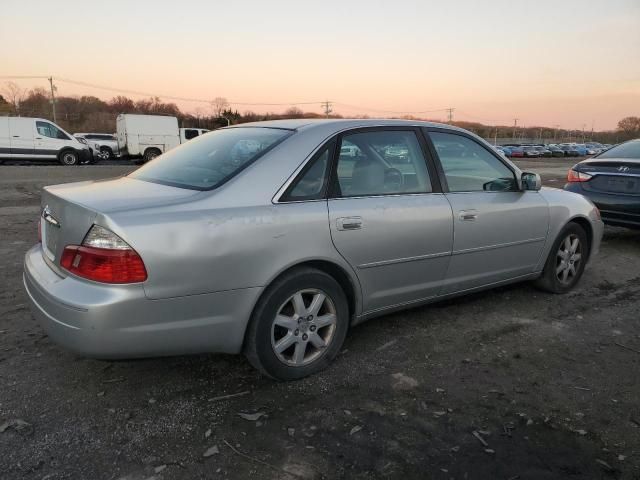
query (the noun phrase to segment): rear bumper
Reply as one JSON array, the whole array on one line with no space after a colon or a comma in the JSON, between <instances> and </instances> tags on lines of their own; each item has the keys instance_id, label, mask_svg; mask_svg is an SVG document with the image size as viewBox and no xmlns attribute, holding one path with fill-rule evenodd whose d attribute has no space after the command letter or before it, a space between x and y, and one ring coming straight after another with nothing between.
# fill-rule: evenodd
<instances>
[{"instance_id":1,"label":"rear bumper","mask_svg":"<svg viewBox=\"0 0 640 480\"><path fill-rule=\"evenodd\" d=\"M41 246L36 244L25 256L23 280L33 315L55 342L79 354L96 358L130 358L210 352L237 353L241 351L246 327L253 307L260 293L260 288L243 289L158 300L147 299L141 284L110 286L84 281L71 276L62 278L51 269L43 258Z\"/></svg>"},{"instance_id":2,"label":"rear bumper","mask_svg":"<svg viewBox=\"0 0 640 480\"><path fill-rule=\"evenodd\" d=\"M640 229L640 196L612 194L600 193L586 190L577 182L572 182L565 185L564 189L576 193L578 193L588 198L597 206L600 211L603 222L608 225L625 227L629 228Z\"/></svg>"}]
</instances>

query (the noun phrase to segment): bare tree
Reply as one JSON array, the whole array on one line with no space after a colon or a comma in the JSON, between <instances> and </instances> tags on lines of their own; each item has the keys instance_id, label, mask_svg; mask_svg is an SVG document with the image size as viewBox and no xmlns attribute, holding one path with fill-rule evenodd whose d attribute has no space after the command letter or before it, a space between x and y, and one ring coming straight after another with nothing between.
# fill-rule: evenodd
<instances>
[{"instance_id":1,"label":"bare tree","mask_svg":"<svg viewBox=\"0 0 640 480\"><path fill-rule=\"evenodd\" d=\"M223 97L215 97L211 102L211 106L213 113L216 117L222 117L223 113L230 105L227 99Z\"/></svg>"},{"instance_id":2,"label":"bare tree","mask_svg":"<svg viewBox=\"0 0 640 480\"><path fill-rule=\"evenodd\" d=\"M304 116L304 112L299 108L295 106L293 106L289 108L283 114L285 118L303 118Z\"/></svg>"},{"instance_id":3,"label":"bare tree","mask_svg":"<svg viewBox=\"0 0 640 480\"><path fill-rule=\"evenodd\" d=\"M10 81L5 83L5 85L2 90L3 95L11 105L16 115L20 114L20 105L22 101L26 95L27 89L22 88L14 82Z\"/></svg>"}]
</instances>

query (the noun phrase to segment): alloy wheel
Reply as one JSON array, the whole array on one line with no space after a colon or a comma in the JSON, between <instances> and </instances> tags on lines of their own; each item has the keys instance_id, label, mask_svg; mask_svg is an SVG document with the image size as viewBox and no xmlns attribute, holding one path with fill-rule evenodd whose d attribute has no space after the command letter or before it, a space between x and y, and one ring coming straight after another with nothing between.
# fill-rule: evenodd
<instances>
[{"instance_id":1,"label":"alloy wheel","mask_svg":"<svg viewBox=\"0 0 640 480\"><path fill-rule=\"evenodd\" d=\"M562 241L558 250L556 260L556 277L564 286L572 283L577 275L582 259L582 245L579 238L576 234L570 234Z\"/></svg>"},{"instance_id":2,"label":"alloy wheel","mask_svg":"<svg viewBox=\"0 0 640 480\"><path fill-rule=\"evenodd\" d=\"M280 307L272 323L271 334L271 344L274 352L279 360L288 365L298 367L307 365L321 357L326 351L333 339L336 329L337 317L335 304L325 292L315 289L306 289L298 291L287 299Z\"/></svg>"}]
</instances>

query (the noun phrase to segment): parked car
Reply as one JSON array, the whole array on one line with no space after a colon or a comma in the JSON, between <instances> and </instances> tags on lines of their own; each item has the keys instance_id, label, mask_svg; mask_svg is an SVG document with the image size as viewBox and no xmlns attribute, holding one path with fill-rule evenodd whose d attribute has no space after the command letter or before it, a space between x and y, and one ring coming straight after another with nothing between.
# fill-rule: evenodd
<instances>
[{"instance_id":1,"label":"parked car","mask_svg":"<svg viewBox=\"0 0 640 480\"><path fill-rule=\"evenodd\" d=\"M113 158L120 157L120 152L116 136L112 134L98 133L75 133L74 137L84 139L90 147L94 156L95 157L101 160L107 160Z\"/></svg>"},{"instance_id":2,"label":"parked car","mask_svg":"<svg viewBox=\"0 0 640 480\"><path fill-rule=\"evenodd\" d=\"M559 147L557 146L548 146L548 149L553 157L563 157L565 156L565 152Z\"/></svg>"},{"instance_id":3,"label":"parked car","mask_svg":"<svg viewBox=\"0 0 640 480\"><path fill-rule=\"evenodd\" d=\"M515 158L521 158L525 157L523 147L515 146L511 148L511 153L510 157Z\"/></svg>"},{"instance_id":4,"label":"parked car","mask_svg":"<svg viewBox=\"0 0 640 480\"><path fill-rule=\"evenodd\" d=\"M17 117L0 117L0 159L11 159L56 160L65 165L75 165L92 161L92 156L87 143L75 138L53 122L39 118Z\"/></svg>"},{"instance_id":5,"label":"parked car","mask_svg":"<svg viewBox=\"0 0 640 480\"><path fill-rule=\"evenodd\" d=\"M506 154L508 150L510 154L510 149L509 151L508 147L498 146L494 146L494 148L497 152L506 157L510 156Z\"/></svg>"},{"instance_id":6,"label":"parked car","mask_svg":"<svg viewBox=\"0 0 640 480\"><path fill-rule=\"evenodd\" d=\"M313 120L301 119L251 123L214 131L167 152L124 178L45 187L42 193L41 242L25 254L24 281L32 311L53 340L83 355L102 358L124 358L206 352L244 353L257 369L278 380L295 380L324 369L341 350L348 328L362 321L394 311L518 281L533 280L545 291L565 294L577 284L587 262L598 250L603 229L597 210L585 197L557 189L542 189L539 175L522 171L478 136L456 127L423 122L390 120ZM394 167L379 152L398 144L410 153L408 163ZM340 154L343 145L359 148L357 157Z\"/></svg>"},{"instance_id":7,"label":"parked car","mask_svg":"<svg viewBox=\"0 0 640 480\"><path fill-rule=\"evenodd\" d=\"M511 157L512 147L508 146L500 146L500 147L503 151L507 157Z\"/></svg>"},{"instance_id":8,"label":"parked car","mask_svg":"<svg viewBox=\"0 0 640 480\"><path fill-rule=\"evenodd\" d=\"M574 147L578 152L578 156L587 156L588 149L587 148L584 144L575 144Z\"/></svg>"},{"instance_id":9,"label":"parked car","mask_svg":"<svg viewBox=\"0 0 640 480\"><path fill-rule=\"evenodd\" d=\"M524 157L540 157L541 153L537 150L537 147L531 146L523 146L522 148L524 153Z\"/></svg>"},{"instance_id":10,"label":"parked car","mask_svg":"<svg viewBox=\"0 0 640 480\"><path fill-rule=\"evenodd\" d=\"M640 229L640 138L616 146L592 158L582 161L571 168L568 173L567 183L564 188L569 191L584 195L592 201L599 208L604 222L611 225Z\"/></svg>"},{"instance_id":11,"label":"parked car","mask_svg":"<svg viewBox=\"0 0 640 480\"><path fill-rule=\"evenodd\" d=\"M552 155L552 151L547 148L543 146L536 146L534 147L540 154L540 156L545 157L551 157Z\"/></svg>"},{"instance_id":12,"label":"parked car","mask_svg":"<svg viewBox=\"0 0 640 480\"><path fill-rule=\"evenodd\" d=\"M565 157L575 157L580 156L580 154L577 148L573 145L564 144L559 147L564 153Z\"/></svg>"}]
</instances>

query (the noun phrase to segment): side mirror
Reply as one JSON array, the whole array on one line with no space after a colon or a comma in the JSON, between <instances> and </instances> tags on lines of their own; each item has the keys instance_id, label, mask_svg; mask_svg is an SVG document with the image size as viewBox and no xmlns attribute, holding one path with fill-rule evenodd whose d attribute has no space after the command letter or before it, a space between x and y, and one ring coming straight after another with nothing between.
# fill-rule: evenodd
<instances>
[{"instance_id":1,"label":"side mirror","mask_svg":"<svg viewBox=\"0 0 640 480\"><path fill-rule=\"evenodd\" d=\"M521 178L522 190L525 191L527 190L538 191L541 189L542 185L541 178L539 174L530 172L523 172Z\"/></svg>"}]
</instances>

